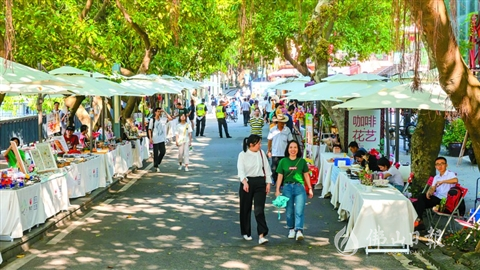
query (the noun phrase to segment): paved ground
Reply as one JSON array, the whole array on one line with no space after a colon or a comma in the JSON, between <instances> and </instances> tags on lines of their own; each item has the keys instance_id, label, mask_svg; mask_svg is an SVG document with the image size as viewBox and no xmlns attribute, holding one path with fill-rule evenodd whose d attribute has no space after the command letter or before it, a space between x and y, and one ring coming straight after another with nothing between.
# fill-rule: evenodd
<instances>
[{"instance_id":1,"label":"paved ground","mask_svg":"<svg viewBox=\"0 0 480 270\"><path fill-rule=\"evenodd\" d=\"M275 193L270 194L267 199L267 222L270 228L269 243L261 246L257 244L258 236L254 234L254 241L246 241L241 238L238 220L238 180L236 176L236 162L243 138L248 135L249 129L239 122L228 124L233 139L219 138L216 123L210 114L207 123L206 137L195 138L191 169L187 172L177 170L175 147L170 147L159 174L146 171L152 164L130 175L128 181L121 181L110 189L103 198L72 221L50 233L42 240L32 245L29 251L5 265L5 269L220 269L417 269L431 268L419 252L411 255L391 254L376 254L366 255L362 249L352 256L342 256L335 247L334 235L347 224L337 221L337 216L328 200L320 199L318 190L306 207L305 240L298 243L286 237L284 214L281 221L277 220L276 210L270 205Z\"/></svg>"}]
</instances>

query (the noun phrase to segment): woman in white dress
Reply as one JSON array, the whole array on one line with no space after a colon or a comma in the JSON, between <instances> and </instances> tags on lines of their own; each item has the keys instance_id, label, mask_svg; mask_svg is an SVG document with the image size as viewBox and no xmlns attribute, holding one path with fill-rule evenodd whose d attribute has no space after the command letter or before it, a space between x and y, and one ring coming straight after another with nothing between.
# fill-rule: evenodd
<instances>
[{"instance_id":1,"label":"woman in white dress","mask_svg":"<svg viewBox=\"0 0 480 270\"><path fill-rule=\"evenodd\" d=\"M189 149L191 145L192 139L192 132L193 130L190 124L186 122L186 114L180 114L179 122L176 126L176 144L178 148L178 155L179 165L178 170L182 170L183 163L185 166L185 171L189 171L188 164L189 166Z\"/></svg>"}]
</instances>

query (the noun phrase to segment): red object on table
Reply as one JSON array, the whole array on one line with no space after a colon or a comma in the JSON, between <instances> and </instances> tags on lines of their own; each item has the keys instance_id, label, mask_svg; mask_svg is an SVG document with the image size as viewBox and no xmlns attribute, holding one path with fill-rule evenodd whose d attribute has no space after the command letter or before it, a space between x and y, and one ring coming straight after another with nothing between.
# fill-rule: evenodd
<instances>
[{"instance_id":1,"label":"red object on table","mask_svg":"<svg viewBox=\"0 0 480 270\"><path fill-rule=\"evenodd\" d=\"M314 186L318 183L319 170L318 167L314 166L315 165L308 164L308 166L310 173L310 182L313 190ZM306 183L306 182L304 183L306 191L308 192L308 187Z\"/></svg>"}]
</instances>

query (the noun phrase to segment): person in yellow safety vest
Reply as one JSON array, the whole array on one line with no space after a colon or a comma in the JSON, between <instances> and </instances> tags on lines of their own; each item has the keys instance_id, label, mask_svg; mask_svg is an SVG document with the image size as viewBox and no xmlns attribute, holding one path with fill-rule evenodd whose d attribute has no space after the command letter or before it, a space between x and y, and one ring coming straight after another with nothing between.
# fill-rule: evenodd
<instances>
[{"instance_id":1,"label":"person in yellow safety vest","mask_svg":"<svg viewBox=\"0 0 480 270\"><path fill-rule=\"evenodd\" d=\"M204 136L204 132L206 123L206 120L207 108L205 104L205 99L203 98L201 103L196 106L196 127L197 125L196 132L196 136Z\"/></svg>"},{"instance_id":2,"label":"person in yellow safety vest","mask_svg":"<svg viewBox=\"0 0 480 270\"><path fill-rule=\"evenodd\" d=\"M231 137L228 132L228 128L226 120L226 110L224 106L225 102L222 100L218 106L216 108L216 117L217 119L219 132L220 138L223 138L222 133L222 125L224 129L225 130L225 134L227 138L231 138Z\"/></svg>"}]
</instances>

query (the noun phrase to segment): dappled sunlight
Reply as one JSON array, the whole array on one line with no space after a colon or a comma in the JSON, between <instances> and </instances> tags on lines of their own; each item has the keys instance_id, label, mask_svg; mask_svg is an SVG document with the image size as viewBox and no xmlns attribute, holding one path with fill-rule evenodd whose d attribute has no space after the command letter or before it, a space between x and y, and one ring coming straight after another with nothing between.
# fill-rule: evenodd
<instances>
[{"instance_id":1,"label":"dappled sunlight","mask_svg":"<svg viewBox=\"0 0 480 270\"><path fill-rule=\"evenodd\" d=\"M182 229L184 227L178 226L174 226L170 228L172 231L178 231Z\"/></svg>"},{"instance_id":2,"label":"dappled sunlight","mask_svg":"<svg viewBox=\"0 0 480 270\"><path fill-rule=\"evenodd\" d=\"M67 258L57 258L49 261L47 261L47 265L43 267L45 267L45 268L49 266L63 266L71 263L71 260Z\"/></svg>"},{"instance_id":3,"label":"dappled sunlight","mask_svg":"<svg viewBox=\"0 0 480 270\"><path fill-rule=\"evenodd\" d=\"M81 263L88 263L97 262L97 263L102 261L102 260L98 258L86 257L76 257L75 260Z\"/></svg>"},{"instance_id":4,"label":"dappled sunlight","mask_svg":"<svg viewBox=\"0 0 480 270\"><path fill-rule=\"evenodd\" d=\"M226 268L243 269L250 269L249 265L246 264L242 262L238 261L229 261L219 265L222 267Z\"/></svg>"},{"instance_id":5,"label":"dappled sunlight","mask_svg":"<svg viewBox=\"0 0 480 270\"><path fill-rule=\"evenodd\" d=\"M182 245L184 248L191 249L199 249L204 247L204 244L202 240L198 237L187 237L188 241L189 240L191 241Z\"/></svg>"},{"instance_id":6,"label":"dappled sunlight","mask_svg":"<svg viewBox=\"0 0 480 270\"><path fill-rule=\"evenodd\" d=\"M298 266L306 266L310 265L310 262L308 260L296 258L297 259L290 259L285 261L286 265L287 264Z\"/></svg>"},{"instance_id":7,"label":"dappled sunlight","mask_svg":"<svg viewBox=\"0 0 480 270\"><path fill-rule=\"evenodd\" d=\"M77 249L73 247L69 247L67 250L51 251L50 251L36 255L40 257L55 257L68 255L72 255L78 253L78 249Z\"/></svg>"},{"instance_id":8,"label":"dappled sunlight","mask_svg":"<svg viewBox=\"0 0 480 270\"><path fill-rule=\"evenodd\" d=\"M140 252L149 253L157 253L162 251L160 249L144 248L136 248L135 250Z\"/></svg>"}]
</instances>

